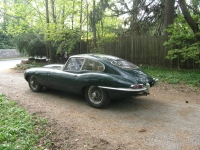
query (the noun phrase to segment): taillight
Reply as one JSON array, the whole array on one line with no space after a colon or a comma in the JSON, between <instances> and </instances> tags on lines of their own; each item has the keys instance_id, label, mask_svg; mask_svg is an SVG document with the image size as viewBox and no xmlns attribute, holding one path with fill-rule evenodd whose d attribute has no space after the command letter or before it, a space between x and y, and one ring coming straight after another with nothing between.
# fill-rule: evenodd
<instances>
[{"instance_id":1,"label":"taillight","mask_svg":"<svg viewBox=\"0 0 200 150\"><path fill-rule=\"evenodd\" d=\"M138 89L143 88L143 84L134 84L136 85L131 85L131 88L136 89Z\"/></svg>"}]
</instances>

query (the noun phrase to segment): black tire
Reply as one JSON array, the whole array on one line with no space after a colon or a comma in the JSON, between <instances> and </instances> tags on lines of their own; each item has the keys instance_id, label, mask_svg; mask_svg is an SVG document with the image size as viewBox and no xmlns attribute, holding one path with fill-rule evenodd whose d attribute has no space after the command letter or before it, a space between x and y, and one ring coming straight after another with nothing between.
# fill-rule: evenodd
<instances>
[{"instance_id":1,"label":"black tire","mask_svg":"<svg viewBox=\"0 0 200 150\"><path fill-rule=\"evenodd\" d=\"M95 86L89 86L91 87L87 87L85 91L85 97L90 106L94 107L95 108L102 108L108 105L110 101L110 100L107 93L102 89Z\"/></svg>"},{"instance_id":2,"label":"black tire","mask_svg":"<svg viewBox=\"0 0 200 150\"><path fill-rule=\"evenodd\" d=\"M28 79L30 89L34 92L38 92L42 91L43 87L39 84L37 80L34 76L30 76L29 81Z\"/></svg>"}]
</instances>

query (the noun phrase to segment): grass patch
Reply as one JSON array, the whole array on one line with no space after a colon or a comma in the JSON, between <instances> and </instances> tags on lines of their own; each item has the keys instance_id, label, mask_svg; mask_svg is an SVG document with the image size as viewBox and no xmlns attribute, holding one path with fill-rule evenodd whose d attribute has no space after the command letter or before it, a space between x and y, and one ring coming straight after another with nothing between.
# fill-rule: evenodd
<instances>
[{"instance_id":1,"label":"grass patch","mask_svg":"<svg viewBox=\"0 0 200 150\"><path fill-rule=\"evenodd\" d=\"M37 117L33 115L33 116L29 115L24 109L18 106L17 105L15 101L9 100L4 96L6 95L0 95L0 145L0 149L5 150L22 150L28 149L32 150L39 149L37 145L41 137L45 135L45 132L46 120L42 119L38 119Z\"/></svg>"},{"instance_id":2,"label":"grass patch","mask_svg":"<svg viewBox=\"0 0 200 150\"><path fill-rule=\"evenodd\" d=\"M148 72L151 76L159 79L160 81L169 83L170 84L176 84L183 83L185 84L196 88L200 86L200 70L186 70L168 69L164 68L152 67L142 66L141 69L142 69L146 72Z\"/></svg>"}]
</instances>

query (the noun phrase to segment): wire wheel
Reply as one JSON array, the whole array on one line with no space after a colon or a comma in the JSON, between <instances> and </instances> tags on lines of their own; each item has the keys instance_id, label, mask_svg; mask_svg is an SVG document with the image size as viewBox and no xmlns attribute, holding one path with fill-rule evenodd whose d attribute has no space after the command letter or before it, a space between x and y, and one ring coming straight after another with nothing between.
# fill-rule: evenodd
<instances>
[{"instance_id":1,"label":"wire wheel","mask_svg":"<svg viewBox=\"0 0 200 150\"><path fill-rule=\"evenodd\" d=\"M41 91L43 87L38 83L37 79L33 76L32 75L29 79L29 86L32 91L37 92Z\"/></svg>"},{"instance_id":2,"label":"wire wheel","mask_svg":"<svg viewBox=\"0 0 200 150\"><path fill-rule=\"evenodd\" d=\"M91 106L97 108L101 108L107 106L110 101L110 100L106 92L102 89L95 86L90 86L89 88L88 86L85 92L85 95L86 99Z\"/></svg>"},{"instance_id":3,"label":"wire wheel","mask_svg":"<svg viewBox=\"0 0 200 150\"><path fill-rule=\"evenodd\" d=\"M89 98L92 103L96 104L100 104L102 102L103 98L103 92L100 88L92 86L92 87L89 88L88 93Z\"/></svg>"},{"instance_id":4,"label":"wire wheel","mask_svg":"<svg viewBox=\"0 0 200 150\"><path fill-rule=\"evenodd\" d=\"M30 83L32 88L35 89L37 88L38 84L37 80L35 78L31 78L31 79Z\"/></svg>"}]
</instances>

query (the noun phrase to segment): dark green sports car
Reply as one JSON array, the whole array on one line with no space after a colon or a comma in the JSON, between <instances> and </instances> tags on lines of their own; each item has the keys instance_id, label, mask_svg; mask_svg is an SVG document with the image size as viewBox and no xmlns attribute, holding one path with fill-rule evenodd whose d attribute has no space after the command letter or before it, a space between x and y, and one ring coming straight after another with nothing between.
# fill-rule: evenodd
<instances>
[{"instance_id":1,"label":"dark green sports car","mask_svg":"<svg viewBox=\"0 0 200 150\"><path fill-rule=\"evenodd\" d=\"M149 94L149 89L156 84L158 80L153 78L149 75L143 71L137 66L127 61L117 57L107 55L97 54L82 54L78 55L71 56L68 60L65 65L57 64L47 65L43 67L27 69L24 73L24 77L29 84L30 89L34 92L39 92L45 87L63 91L71 92L84 95L88 103L93 107L97 108L101 108L107 105L110 101L110 99L116 99L128 97L133 96L138 96L145 95Z\"/></svg>"}]
</instances>

